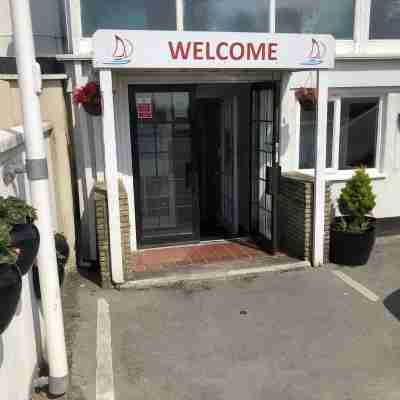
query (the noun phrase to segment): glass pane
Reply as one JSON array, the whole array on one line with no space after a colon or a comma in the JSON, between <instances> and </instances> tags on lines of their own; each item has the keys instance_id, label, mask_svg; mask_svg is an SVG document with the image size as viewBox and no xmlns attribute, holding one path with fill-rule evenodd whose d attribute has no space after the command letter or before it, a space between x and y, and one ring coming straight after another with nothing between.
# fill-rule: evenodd
<instances>
[{"instance_id":1,"label":"glass pane","mask_svg":"<svg viewBox=\"0 0 400 400\"><path fill-rule=\"evenodd\" d=\"M81 0L81 10L82 32L83 36L91 36L97 29L140 29L163 30L176 30L176 15L175 0L137 0L133 1L119 0Z\"/></svg>"},{"instance_id":2,"label":"glass pane","mask_svg":"<svg viewBox=\"0 0 400 400\"><path fill-rule=\"evenodd\" d=\"M154 116L157 120L172 121L172 93L153 93L153 96Z\"/></svg>"},{"instance_id":3,"label":"glass pane","mask_svg":"<svg viewBox=\"0 0 400 400\"><path fill-rule=\"evenodd\" d=\"M376 149L379 108L379 98L349 98L342 99L341 116L340 148L339 161L339 165L340 169L350 169L362 166L370 168L375 167Z\"/></svg>"},{"instance_id":4,"label":"glass pane","mask_svg":"<svg viewBox=\"0 0 400 400\"><path fill-rule=\"evenodd\" d=\"M313 33L320 34L327 33L331 34L337 39L353 39L354 0L318 0L276 0L276 32L283 33Z\"/></svg>"},{"instance_id":5,"label":"glass pane","mask_svg":"<svg viewBox=\"0 0 400 400\"><path fill-rule=\"evenodd\" d=\"M175 92L177 93L173 93L173 98L174 116L176 120L185 120L189 119L189 94L184 92Z\"/></svg>"},{"instance_id":6,"label":"glass pane","mask_svg":"<svg viewBox=\"0 0 400 400\"><path fill-rule=\"evenodd\" d=\"M400 39L400 2L397 0L371 0L371 8L370 31L370 39Z\"/></svg>"},{"instance_id":7,"label":"glass pane","mask_svg":"<svg viewBox=\"0 0 400 400\"><path fill-rule=\"evenodd\" d=\"M301 113L300 129L299 164L299 169L312 169L315 165L315 134L316 112L315 108L311 110L302 108ZM327 136L326 161L326 168L332 168L332 152L334 116L334 102L328 102L328 113Z\"/></svg>"},{"instance_id":8,"label":"glass pane","mask_svg":"<svg viewBox=\"0 0 400 400\"><path fill-rule=\"evenodd\" d=\"M272 121L273 119L274 106L273 99L273 91L271 90L261 90L259 93L259 114L258 119L263 120Z\"/></svg>"},{"instance_id":9,"label":"glass pane","mask_svg":"<svg viewBox=\"0 0 400 400\"><path fill-rule=\"evenodd\" d=\"M185 30L225 31L230 32L269 32L269 0L249 0L245 1L241 0L184 0L185 19L184 20Z\"/></svg>"}]
</instances>

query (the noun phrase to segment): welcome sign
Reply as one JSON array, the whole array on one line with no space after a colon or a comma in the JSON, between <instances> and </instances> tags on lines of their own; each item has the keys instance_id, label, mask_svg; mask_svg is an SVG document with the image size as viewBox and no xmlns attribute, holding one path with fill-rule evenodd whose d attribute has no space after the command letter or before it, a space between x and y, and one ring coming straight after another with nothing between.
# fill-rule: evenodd
<instances>
[{"instance_id":1,"label":"welcome sign","mask_svg":"<svg viewBox=\"0 0 400 400\"><path fill-rule=\"evenodd\" d=\"M287 69L291 70L312 69L325 69L334 68L335 54L335 39L330 35L246 33L178 31L105 30L99 30L94 34L94 68L131 68L152 69L175 68L181 69L192 68L215 69Z\"/></svg>"}]
</instances>

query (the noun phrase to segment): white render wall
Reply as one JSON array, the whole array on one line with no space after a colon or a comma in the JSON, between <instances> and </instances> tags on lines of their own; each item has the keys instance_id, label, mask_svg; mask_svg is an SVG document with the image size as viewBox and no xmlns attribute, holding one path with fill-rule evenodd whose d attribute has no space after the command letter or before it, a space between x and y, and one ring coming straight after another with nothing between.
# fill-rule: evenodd
<instances>
[{"instance_id":1,"label":"white render wall","mask_svg":"<svg viewBox=\"0 0 400 400\"><path fill-rule=\"evenodd\" d=\"M64 52L64 36L65 38L64 27L65 23L64 18L63 0L30 0L31 5L32 21L35 47L37 56L45 56L59 54ZM9 0L0 0L0 57L15 57L14 53L12 27L10 12Z\"/></svg>"},{"instance_id":2,"label":"white render wall","mask_svg":"<svg viewBox=\"0 0 400 400\"><path fill-rule=\"evenodd\" d=\"M35 377L40 357L40 345L41 341L38 304L36 301L31 280L30 272L23 279L23 287L17 313L7 330L0 337L0 385L2 399L30 400L32 381ZM0 196L6 196L10 195L29 200L27 181L25 175L19 175L11 185L6 186L3 181L4 166L10 163L22 164L24 148L23 144L11 145L23 142L20 140L14 141L11 133L1 131L0 142Z\"/></svg>"},{"instance_id":3,"label":"white render wall","mask_svg":"<svg viewBox=\"0 0 400 400\"><path fill-rule=\"evenodd\" d=\"M23 277L23 286L17 312L9 326L0 337L0 387L1 393L0 398L6 400L30 400L33 381L37 376L38 368L41 361L45 356L44 339L40 326L41 315L40 310L40 305L37 301L33 289L31 272ZM28 182L26 174L18 174L11 184L5 185L3 178L4 169L11 165L23 165L24 157L24 144L21 129L17 127L16 129L6 129L0 130L0 196L15 196L28 201L30 199ZM54 229L57 230L57 217L54 211L53 216ZM53 186L53 205L52 209L55 210L55 199Z\"/></svg>"},{"instance_id":4,"label":"white render wall","mask_svg":"<svg viewBox=\"0 0 400 400\"><path fill-rule=\"evenodd\" d=\"M400 217L400 204L398 200L400 193L400 124L398 117L400 113L400 60L392 60L390 61L354 61L338 62L335 70L329 72L329 95L351 95L378 96L383 98L383 103L381 121L381 137L378 144L381 148L379 165L370 174L373 180L373 187L377 197L377 205L373 214L378 218ZM298 170L299 150L300 107L295 98L294 90L307 82L315 85L316 80L315 73L294 73L289 80L289 89L283 99L281 130L281 163L284 171ZM351 175L351 171L340 171L326 174L327 180L332 183L333 200L336 201L346 181Z\"/></svg>"}]
</instances>

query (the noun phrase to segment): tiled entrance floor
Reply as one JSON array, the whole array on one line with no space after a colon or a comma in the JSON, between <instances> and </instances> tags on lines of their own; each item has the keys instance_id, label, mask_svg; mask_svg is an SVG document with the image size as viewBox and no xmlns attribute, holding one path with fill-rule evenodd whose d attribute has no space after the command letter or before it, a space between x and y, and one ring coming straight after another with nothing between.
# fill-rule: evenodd
<instances>
[{"instance_id":1,"label":"tiled entrance floor","mask_svg":"<svg viewBox=\"0 0 400 400\"><path fill-rule=\"evenodd\" d=\"M243 240L233 240L192 245L143 250L132 254L130 262L130 269L135 276L145 277L147 276L162 275L173 272L180 272L197 270L206 268L215 269L253 267L261 263L264 265L292 262L298 261L279 253L275 255L271 255L262 250L254 242Z\"/></svg>"}]
</instances>

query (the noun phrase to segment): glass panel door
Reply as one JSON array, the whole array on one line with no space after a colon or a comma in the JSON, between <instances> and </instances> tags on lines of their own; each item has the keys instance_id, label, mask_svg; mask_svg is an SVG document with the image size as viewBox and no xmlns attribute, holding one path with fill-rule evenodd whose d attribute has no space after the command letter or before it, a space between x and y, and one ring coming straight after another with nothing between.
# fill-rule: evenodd
<instances>
[{"instance_id":1,"label":"glass panel door","mask_svg":"<svg viewBox=\"0 0 400 400\"><path fill-rule=\"evenodd\" d=\"M252 91L252 103L251 144L252 148L251 161L251 185L252 189L251 198L251 230L254 238L270 252L274 253L277 249L278 245L277 218L277 203L280 172L279 161L279 154L277 118L278 110L276 98L276 94L275 86L264 84L255 86Z\"/></svg>"},{"instance_id":2,"label":"glass panel door","mask_svg":"<svg viewBox=\"0 0 400 400\"><path fill-rule=\"evenodd\" d=\"M192 96L190 90L169 90L164 88L159 90L130 89L131 110L133 110L133 140L136 210L139 245L170 243L198 239L198 222L197 177L193 154L193 126L191 118L191 100Z\"/></svg>"}]
</instances>

